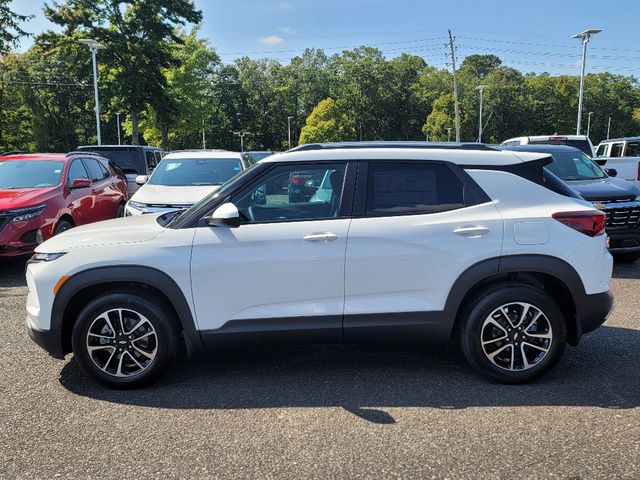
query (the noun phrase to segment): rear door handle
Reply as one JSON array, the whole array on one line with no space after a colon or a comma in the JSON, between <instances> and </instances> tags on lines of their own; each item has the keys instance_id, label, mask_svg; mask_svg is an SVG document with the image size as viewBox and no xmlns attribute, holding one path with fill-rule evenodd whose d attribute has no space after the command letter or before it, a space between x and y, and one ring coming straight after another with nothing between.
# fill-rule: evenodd
<instances>
[{"instance_id":1,"label":"rear door handle","mask_svg":"<svg viewBox=\"0 0 640 480\"><path fill-rule=\"evenodd\" d=\"M311 242L328 242L336 240L338 237L338 235L328 232L320 233L310 234L303 237L303 240Z\"/></svg>"},{"instance_id":2,"label":"rear door handle","mask_svg":"<svg viewBox=\"0 0 640 480\"><path fill-rule=\"evenodd\" d=\"M467 226L465 227L459 227L453 230L455 234L469 238L479 238L491 231L489 228L482 226Z\"/></svg>"}]
</instances>

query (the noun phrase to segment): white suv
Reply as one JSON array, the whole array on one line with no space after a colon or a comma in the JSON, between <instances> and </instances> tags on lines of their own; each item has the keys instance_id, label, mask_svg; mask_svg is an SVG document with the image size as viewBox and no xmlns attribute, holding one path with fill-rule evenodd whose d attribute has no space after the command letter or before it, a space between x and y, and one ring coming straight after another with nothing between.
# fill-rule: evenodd
<instances>
[{"instance_id":1,"label":"white suv","mask_svg":"<svg viewBox=\"0 0 640 480\"><path fill-rule=\"evenodd\" d=\"M538 136L531 136L517 137L506 140L501 143L501 146L535 145L564 145L577 148L593 159L595 150L591 141L586 135L540 135Z\"/></svg>"},{"instance_id":2,"label":"white suv","mask_svg":"<svg viewBox=\"0 0 640 480\"><path fill-rule=\"evenodd\" d=\"M190 354L212 347L269 342L317 342L404 341L429 343L456 340L471 365L501 382L525 382L545 374L559 360L567 342L575 346L583 334L600 326L608 316L614 299L608 290L613 266L604 231L606 217L543 168L552 158L544 154L502 151L476 144L380 143L306 145L261 161L185 212L129 217L72 229L40 245L28 266L27 326L32 338L57 359L72 351L82 368L98 381L113 386L136 386L156 378L168 365L182 342ZM315 196L310 186L328 177L331 191ZM308 189L288 195L304 178Z\"/></svg>"},{"instance_id":3,"label":"white suv","mask_svg":"<svg viewBox=\"0 0 640 480\"><path fill-rule=\"evenodd\" d=\"M248 159L240 153L221 150L189 150L172 152L166 155L155 168L151 176L142 175L136 176L136 182L140 187L127 203L125 207L125 215L129 216L150 213L157 213L183 209L191 206L208 194L214 191L231 178L247 168L250 164Z\"/></svg>"}]
</instances>

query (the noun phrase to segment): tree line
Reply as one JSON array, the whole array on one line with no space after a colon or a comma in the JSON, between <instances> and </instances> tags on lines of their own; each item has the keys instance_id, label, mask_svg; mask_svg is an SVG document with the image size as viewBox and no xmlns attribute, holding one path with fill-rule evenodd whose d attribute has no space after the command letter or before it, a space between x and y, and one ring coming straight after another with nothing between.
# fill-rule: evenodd
<instances>
[{"instance_id":1,"label":"tree line","mask_svg":"<svg viewBox=\"0 0 640 480\"><path fill-rule=\"evenodd\" d=\"M239 150L238 133L247 132L244 145L249 149L283 150L289 146L288 124L292 131L292 145L318 141L359 140L444 140L455 138L451 71L427 64L423 58L406 53L389 59L378 49L364 46L328 56L322 49L308 49L285 65L272 59L241 58L224 65L211 43L199 37L197 27L185 31L186 24L198 24L203 17L190 0L70 0L45 6L45 17L62 28L60 32L48 31L36 36L32 46L22 54L14 51L27 19L8 10L9 0L0 0L0 145L0 149L26 151L69 151L79 145L96 143L91 57L87 48L77 40L92 37L107 48L98 52L103 143L117 143L117 114L121 114L123 143L146 143L174 149L210 147ZM579 76L524 73L505 65L496 55L470 55L463 59L457 72L462 141L475 141L478 135L479 85L485 85L483 141L496 144L509 137L538 134L575 134L579 83ZM637 135L640 125L640 85L635 77L603 73L586 75L583 127L586 131L588 111L592 113L589 133L595 144L606 136L610 118L612 136Z\"/></svg>"}]
</instances>

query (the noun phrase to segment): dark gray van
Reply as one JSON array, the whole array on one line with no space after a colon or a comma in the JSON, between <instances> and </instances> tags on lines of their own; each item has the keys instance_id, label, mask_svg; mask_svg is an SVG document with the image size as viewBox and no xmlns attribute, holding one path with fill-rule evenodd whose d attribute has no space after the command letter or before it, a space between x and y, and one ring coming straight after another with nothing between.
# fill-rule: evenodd
<instances>
[{"instance_id":1,"label":"dark gray van","mask_svg":"<svg viewBox=\"0 0 640 480\"><path fill-rule=\"evenodd\" d=\"M135 180L138 175L150 175L153 170L166 153L163 149L157 147L138 145L88 145L86 146L79 146L77 150L94 152L98 153L116 165L125 173L127 180L129 197L140 187Z\"/></svg>"}]
</instances>

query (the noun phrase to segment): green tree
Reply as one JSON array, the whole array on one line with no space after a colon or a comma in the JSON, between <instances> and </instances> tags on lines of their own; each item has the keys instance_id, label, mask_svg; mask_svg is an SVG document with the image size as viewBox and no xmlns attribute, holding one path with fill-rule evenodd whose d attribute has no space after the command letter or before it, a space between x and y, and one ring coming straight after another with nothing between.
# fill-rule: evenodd
<instances>
[{"instance_id":1,"label":"green tree","mask_svg":"<svg viewBox=\"0 0 640 480\"><path fill-rule=\"evenodd\" d=\"M21 27L21 24L33 18L33 16L17 14L8 7L12 0L0 0L0 56L7 53L11 49L17 46L21 37L28 35Z\"/></svg>"},{"instance_id":2,"label":"green tree","mask_svg":"<svg viewBox=\"0 0 640 480\"><path fill-rule=\"evenodd\" d=\"M179 67L179 60L172 54L171 45L182 42L177 29L187 22L199 23L203 14L195 8L191 0L67 0L62 4L45 5L45 16L52 22L65 28L62 37L75 38L79 35L90 37L105 45L107 49L100 53L101 62L106 66L102 81L109 83L113 96L110 100L111 106L117 110L128 109L131 121L132 143L138 144L138 116L148 105L155 110L159 124L165 126L169 123L167 117L175 113L175 104L168 93L168 82L164 73L165 69Z\"/></svg>"},{"instance_id":3,"label":"green tree","mask_svg":"<svg viewBox=\"0 0 640 480\"><path fill-rule=\"evenodd\" d=\"M355 129L353 124L337 103L331 98L324 99L316 106L307 119L306 123L301 132L299 142L300 145L308 143L321 142L331 142L352 140L355 135Z\"/></svg>"},{"instance_id":4,"label":"green tree","mask_svg":"<svg viewBox=\"0 0 640 480\"><path fill-rule=\"evenodd\" d=\"M433 108L422 128L425 137L432 141L444 141L448 140L448 128L452 128L454 124L454 102L452 93L443 93L433 103Z\"/></svg>"}]
</instances>

